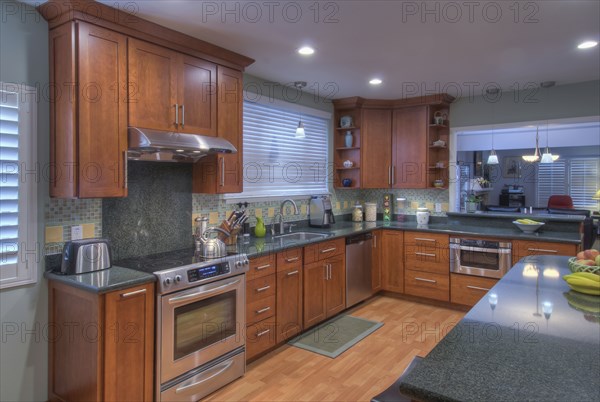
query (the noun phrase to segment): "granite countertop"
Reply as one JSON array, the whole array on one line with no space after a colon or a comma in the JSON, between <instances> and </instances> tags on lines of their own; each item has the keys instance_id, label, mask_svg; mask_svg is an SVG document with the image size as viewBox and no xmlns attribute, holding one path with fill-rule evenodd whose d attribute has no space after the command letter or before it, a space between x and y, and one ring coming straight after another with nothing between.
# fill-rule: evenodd
<instances>
[{"instance_id":1,"label":"granite countertop","mask_svg":"<svg viewBox=\"0 0 600 402\"><path fill-rule=\"evenodd\" d=\"M405 375L400 385L400 391L407 396L424 401L494 401L498 400L563 401L600 401L600 297L585 295L570 290L562 276L571 272L567 267L568 257L548 256L537 256L524 258L510 270L467 314L414 369Z\"/></svg>"},{"instance_id":2,"label":"granite countertop","mask_svg":"<svg viewBox=\"0 0 600 402\"><path fill-rule=\"evenodd\" d=\"M535 212L532 214L527 214L511 212L497 212L479 211L474 213L456 212L446 212L448 217L464 217L471 218L475 217L480 218L503 219L509 219L514 220L524 218L528 218L546 222L548 221L563 222L581 222L585 220L585 216L575 214L571 215L563 214L552 214L544 211L542 212Z\"/></svg>"},{"instance_id":3,"label":"granite countertop","mask_svg":"<svg viewBox=\"0 0 600 402\"><path fill-rule=\"evenodd\" d=\"M100 294L125 289L131 287L156 281L155 275L117 266L113 266L104 270L89 273L74 275L64 275L46 271L43 276L49 280L54 280L95 293Z\"/></svg>"}]
</instances>

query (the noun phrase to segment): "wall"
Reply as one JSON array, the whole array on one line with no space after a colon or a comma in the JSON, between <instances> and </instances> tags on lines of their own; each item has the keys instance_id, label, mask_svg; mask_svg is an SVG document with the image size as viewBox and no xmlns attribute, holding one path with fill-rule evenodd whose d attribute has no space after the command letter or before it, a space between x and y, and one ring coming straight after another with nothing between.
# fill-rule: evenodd
<instances>
[{"instance_id":1,"label":"wall","mask_svg":"<svg viewBox=\"0 0 600 402\"><path fill-rule=\"evenodd\" d=\"M47 344L44 337L47 321L47 290L46 281L42 278L43 266L38 266L38 280L36 284L0 290L0 320L2 324L2 338L0 344L0 401L30 401L47 399ZM0 81L45 88L48 82L48 30L46 22L29 6L9 1L2 1L0 31ZM48 163L49 134L49 104L42 95L38 103L38 161L41 167ZM43 243L44 212L48 197L48 183L40 179L38 189L38 251ZM18 325L19 331L14 335L7 334L4 329L13 324Z\"/></svg>"}]
</instances>

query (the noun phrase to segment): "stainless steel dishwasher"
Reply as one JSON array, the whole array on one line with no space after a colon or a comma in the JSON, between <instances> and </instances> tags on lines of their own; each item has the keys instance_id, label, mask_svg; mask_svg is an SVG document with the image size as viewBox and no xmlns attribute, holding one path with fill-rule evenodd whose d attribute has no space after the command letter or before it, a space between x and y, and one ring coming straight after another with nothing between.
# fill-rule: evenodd
<instances>
[{"instance_id":1,"label":"stainless steel dishwasher","mask_svg":"<svg viewBox=\"0 0 600 402\"><path fill-rule=\"evenodd\" d=\"M372 281L371 277L372 263L372 233L365 233L359 235L351 236L346 238L346 308L350 307L370 297L372 293Z\"/></svg>"}]
</instances>

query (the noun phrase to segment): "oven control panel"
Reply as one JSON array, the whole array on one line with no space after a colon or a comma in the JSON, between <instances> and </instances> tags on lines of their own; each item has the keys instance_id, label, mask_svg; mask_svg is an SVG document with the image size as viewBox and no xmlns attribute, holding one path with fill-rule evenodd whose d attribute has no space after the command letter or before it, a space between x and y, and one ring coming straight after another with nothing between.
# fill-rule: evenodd
<instances>
[{"instance_id":1,"label":"oven control panel","mask_svg":"<svg viewBox=\"0 0 600 402\"><path fill-rule=\"evenodd\" d=\"M231 271L230 267L229 262L224 262L216 264L193 269L187 271L188 281L189 283L196 282L202 280L229 274Z\"/></svg>"}]
</instances>

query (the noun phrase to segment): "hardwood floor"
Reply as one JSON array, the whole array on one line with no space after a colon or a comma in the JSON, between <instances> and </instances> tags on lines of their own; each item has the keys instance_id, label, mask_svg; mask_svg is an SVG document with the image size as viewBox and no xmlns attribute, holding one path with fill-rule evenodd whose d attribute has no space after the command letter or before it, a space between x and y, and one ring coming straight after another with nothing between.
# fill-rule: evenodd
<instances>
[{"instance_id":1,"label":"hardwood floor","mask_svg":"<svg viewBox=\"0 0 600 402\"><path fill-rule=\"evenodd\" d=\"M383 321L385 325L335 359L331 359L305 350L285 345L250 364L244 377L207 397L205 401L367 401L391 385L400 375L415 355L425 356L437 343L466 313L461 311L384 296L376 296L346 313L375 321Z\"/></svg>"}]
</instances>

